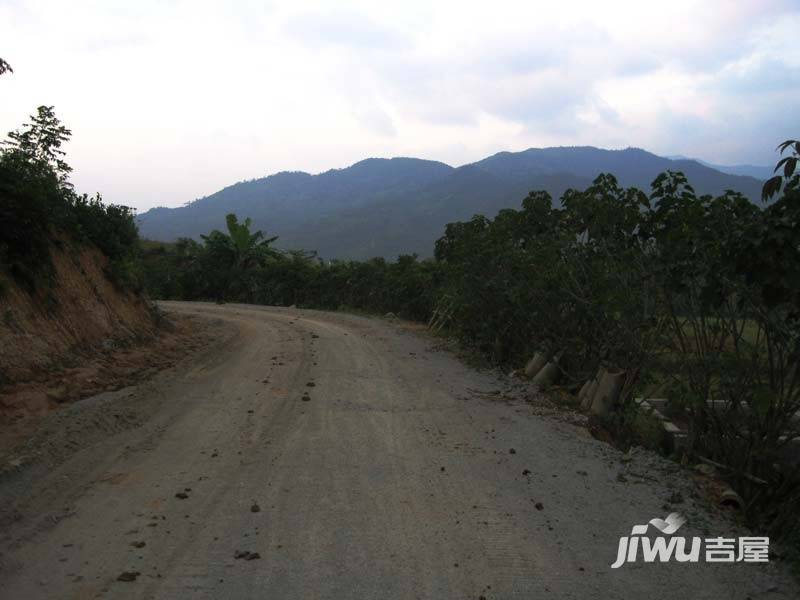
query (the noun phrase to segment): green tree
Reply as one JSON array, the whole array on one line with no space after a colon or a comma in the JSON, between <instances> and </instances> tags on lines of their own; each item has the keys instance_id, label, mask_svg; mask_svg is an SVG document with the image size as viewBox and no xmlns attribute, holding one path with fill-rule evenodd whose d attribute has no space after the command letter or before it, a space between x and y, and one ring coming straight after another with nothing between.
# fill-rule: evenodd
<instances>
[{"instance_id":1,"label":"green tree","mask_svg":"<svg viewBox=\"0 0 800 600\"><path fill-rule=\"evenodd\" d=\"M30 115L31 122L23 126L22 130L13 131L8 133L8 139L2 144L8 146L11 152L19 155L32 166L40 171L51 171L55 173L61 185L69 187L67 180L72 169L63 159L65 152L61 149L62 145L70 139L72 132L62 124L55 114L52 106L39 106L35 115Z\"/></svg>"},{"instance_id":2,"label":"green tree","mask_svg":"<svg viewBox=\"0 0 800 600\"><path fill-rule=\"evenodd\" d=\"M254 272L269 259L280 257L280 252L270 246L278 237L265 238L262 231L250 232L252 221L248 217L241 224L235 214L226 215L227 234L216 229L206 236L201 236L204 243L204 258L209 280L211 294L218 299L233 297L252 300L257 291L257 279Z\"/></svg>"},{"instance_id":3,"label":"green tree","mask_svg":"<svg viewBox=\"0 0 800 600\"><path fill-rule=\"evenodd\" d=\"M776 148L782 154L790 148L791 154L779 160L774 170L775 173L780 173L766 181L762 189L762 201L767 201L774 196L779 193L782 187L785 189L792 188L796 190L800 187L800 173L797 173L797 165L800 160L800 141L791 139L785 141Z\"/></svg>"},{"instance_id":4,"label":"green tree","mask_svg":"<svg viewBox=\"0 0 800 600\"><path fill-rule=\"evenodd\" d=\"M71 169L65 161L62 146L70 138L71 132L57 119L52 106L41 106L21 130L10 132L7 140L0 144L0 261L3 269L33 290L50 278L52 267L50 259L50 246L54 238L66 235L72 242L94 244L110 259L109 274L116 283L126 287L138 285L136 258L138 235L133 210L127 207L104 203L98 194L92 197L77 194L67 179Z\"/></svg>"}]
</instances>

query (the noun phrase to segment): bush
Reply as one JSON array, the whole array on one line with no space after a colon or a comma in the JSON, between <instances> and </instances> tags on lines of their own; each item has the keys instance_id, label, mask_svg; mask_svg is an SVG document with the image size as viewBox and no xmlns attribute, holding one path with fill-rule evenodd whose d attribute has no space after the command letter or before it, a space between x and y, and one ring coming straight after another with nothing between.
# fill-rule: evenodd
<instances>
[{"instance_id":1,"label":"bush","mask_svg":"<svg viewBox=\"0 0 800 600\"><path fill-rule=\"evenodd\" d=\"M70 132L60 124L50 107L39 107L38 112L21 132L11 132L0 157L0 262L12 277L31 291L50 281L53 271L49 253L52 241L60 235L81 243L93 244L110 259L109 276L120 286L137 287L139 279L139 270L136 264L138 237L133 210L127 207L104 203L98 194L92 198L75 193L67 179L70 168L62 159L61 144L69 139Z\"/></svg>"},{"instance_id":2,"label":"bush","mask_svg":"<svg viewBox=\"0 0 800 600\"><path fill-rule=\"evenodd\" d=\"M650 197L637 189L621 189L612 175L600 175L586 191L567 190L557 208L545 192L532 192L517 210L503 210L493 219L478 215L466 222L450 223L436 244L434 261L403 255L395 261L321 261L311 252L275 252L259 231L251 235L248 225L228 216L229 233L211 232L200 244L186 239L175 245L154 246L143 251L152 292L162 297L201 298L332 309L343 307L375 313L391 312L421 321L430 319L496 365L520 366L538 349L560 354L561 377L567 388L579 386L601 366L625 372L621 399L604 421L621 442L660 445L660 424L642 416L631 399L647 380L657 379L677 391L670 412L690 424L690 456L708 458L727 466L729 480L745 500L748 523L777 537L799 535L800 479L785 461L785 451L800 435L794 416L800 408L800 183L796 175L783 185L783 196L763 211L737 193L698 197L682 174L666 172L654 180Z\"/></svg>"}]
</instances>

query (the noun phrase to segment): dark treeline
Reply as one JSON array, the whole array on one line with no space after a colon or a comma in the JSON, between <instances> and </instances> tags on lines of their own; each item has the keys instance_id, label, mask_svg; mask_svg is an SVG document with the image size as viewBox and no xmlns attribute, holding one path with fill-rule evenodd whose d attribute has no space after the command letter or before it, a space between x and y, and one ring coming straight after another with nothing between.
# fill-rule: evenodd
<instances>
[{"instance_id":1,"label":"dark treeline","mask_svg":"<svg viewBox=\"0 0 800 600\"><path fill-rule=\"evenodd\" d=\"M420 261L414 255L402 256L395 262L377 258L366 261L322 261L312 252L296 251L282 252L271 247L276 238L264 239L262 232L250 232L250 219L240 223L235 215L227 215L226 232L216 230L203 237L201 243L188 239L182 239L173 244L143 241L143 257L146 286L153 297L167 299L232 301L334 310L347 309L380 313L393 312L410 319L425 320L432 313L443 278L443 265L433 261Z\"/></svg>"},{"instance_id":2,"label":"dark treeline","mask_svg":"<svg viewBox=\"0 0 800 600\"><path fill-rule=\"evenodd\" d=\"M611 175L600 175L587 190L567 190L557 206L546 192L531 192L518 210L502 210L493 220L477 214L471 221L449 224L428 261L405 255L394 261L322 261L308 251L279 252L261 232L250 232L250 221L228 216L226 231L212 231L199 242L185 238L174 244L147 242L142 246L146 286L156 298L233 301L326 309L353 309L398 315L430 323L497 365L521 366L537 350L557 357L564 390L575 391L601 367L625 373L621 398L603 422L623 443L646 442L635 426L640 417L633 398L653 390L669 397L672 417L689 422L689 456L701 456L726 465L731 482L744 498L749 522L776 535L795 535L800 507L800 475L783 460L800 433L795 416L800 406L800 184L794 171L800 144L793 142L781 147L792 152L781 162L782 175L767 183L764 195L773 202L760 208L738 193L698 197L682 173L667 172L655 179L649 194L637 189L622 189Z\"/></svg>"}]
</instances>

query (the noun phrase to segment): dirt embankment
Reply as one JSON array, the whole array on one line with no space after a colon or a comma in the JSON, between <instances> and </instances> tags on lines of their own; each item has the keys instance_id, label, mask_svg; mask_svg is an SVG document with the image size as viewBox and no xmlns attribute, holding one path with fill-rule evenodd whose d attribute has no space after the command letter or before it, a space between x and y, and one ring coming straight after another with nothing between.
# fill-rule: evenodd
<instances>
[{"instance_id":1,"label":"dirt embankment","mask_svg":"<svg viewBox=\"0 0 800 600\"><path fill-rule=\"evenodd\" d=\"M86 247L78 248L63 243L63 249L53 249L52 256L55 274L52 285L32 295L6 277L4 290L0 298L0 423L4 431L0 444L0 448L14 442L37 418L66 403L110 389L117 389L172 364L182 356L208 342L191 319L166 320L144 296L117 288L104 273L108 260L96 249Z\"/></svg>"}]
</instances>

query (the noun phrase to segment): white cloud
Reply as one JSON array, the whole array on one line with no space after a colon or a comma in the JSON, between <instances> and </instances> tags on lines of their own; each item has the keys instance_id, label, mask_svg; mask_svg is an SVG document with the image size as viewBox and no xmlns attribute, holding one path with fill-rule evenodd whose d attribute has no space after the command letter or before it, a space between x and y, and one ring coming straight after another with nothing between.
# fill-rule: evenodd
<instances>
[{"instance_id":1,"label":"white cloud","mask_svg":"<svg viewBox=\"0 0 800 600\"><path fill-rule=\"evenodd\" d=\"M652 4L640 2L422 2L212 2L208 1L62 2L55 0L6 0L0 3L0 53L16 70L0 79L0 131L18 127L39 104L52 104L75 135L68 149L77 188L87 192L102 191L108 200L145 208L157 204L177 205L236 181L285 169L318 171L346 165L368 156L412 155L460 164L500 150L559 144L636 145L667 154L697 155L712 161L770 163L777 141L794 134L800 123L795 110L800 49L796 42L800 11L793 2L763 0L671 1L654 12Z\"/></svg>"}]
</instances>

